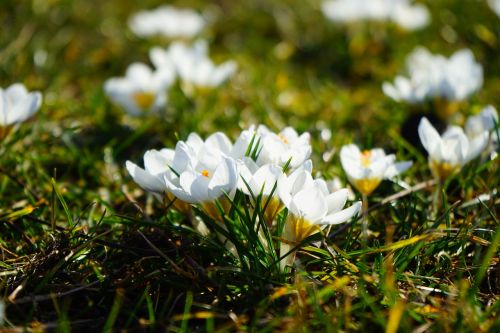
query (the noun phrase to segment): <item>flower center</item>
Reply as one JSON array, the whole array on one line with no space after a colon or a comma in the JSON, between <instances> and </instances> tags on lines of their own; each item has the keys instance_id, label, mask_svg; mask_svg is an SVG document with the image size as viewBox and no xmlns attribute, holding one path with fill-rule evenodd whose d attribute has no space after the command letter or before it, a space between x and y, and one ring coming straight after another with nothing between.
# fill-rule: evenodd
<instances>
[{"instance_id":1,"label":"flower center","mask_svg":"<svg viewBox=\"0 0 500 333\"><path fill-rule=\"evenodd\" d=\"M300 242L309 236L320 231L322 229L318 225L314 224L307 220L302 217L298 217L291 214L288 219L286 227L289 234L284 237L289 241L296 242Z\"/></svg>"},{"instance_id":2,"label":"flower center","mask_svg":"<svg viewBox=\"0 0 500 333\"><path fill-rule=\"evenodd\" d=\"M201 175L208 178L209 176L209 171L207 170L202 170L201 173Z\"/></svg>"},{"instance_id":3,"label":"flower center","mask_svg":"<svg viewBox=\"0 0 500 333\"><path fill-rule=\"evenodd\" d=\"M369 150L363 150L365 151L361 152L361 158L360 156L361 165L364 167L369 167L371 163L372 152Z\"/></svg>"},{"instance_id":4,"label":"flower center","mask_svg":"<svg viewBox=\"0 0 500 333\"><path fill-rule=\"evenodd\" d=\"M149 109L152 105L154 102L154 98L155 98L154 94L153 94L149 92L136 92L133 94L133 98L136 104L143 110Z\"/></svg>"},{"instance_id":5,"label":"flower center","mask_svg":"<svg viewBox=\"0 0 500 333\"><path fill-rule=\"evenodd\" d=\"M447 177L456 172L460 169L460 165L455 165L445 162L438 162L430 160L430 167L432 172L434 176L442 180L446 179Z\"/></svg>"},{"instance_id":6,"label":"flower center","mask_svg":"<svg viewBox=\"0 0 500 333\"><path fill-rule=\"evenodd\" d=\"M289 140L282 134L279 134L278 136L281 141L285 144L289 144Z\"/></svg>"}]
</instances>

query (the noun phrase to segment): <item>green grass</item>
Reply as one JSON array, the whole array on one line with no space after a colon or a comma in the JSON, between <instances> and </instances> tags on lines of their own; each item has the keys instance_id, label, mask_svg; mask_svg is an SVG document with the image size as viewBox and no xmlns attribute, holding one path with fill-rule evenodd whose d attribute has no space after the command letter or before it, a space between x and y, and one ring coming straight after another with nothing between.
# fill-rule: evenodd
<instances>
[{"instance_id":1,"label":"green grass","mask_svg":"<svg viewBox=\"0 0 500 333\"><path fill-rule=\"evenodd\" d=\"M19 331L164 331L225 331L292 332L384 331L481 332L500 330L499 194L483 202L464 204L481 194L500 189L499 160L471 163L444 185L435 217L431 218L435 186L430 184L389 201L384 199L404 190L395 183L384 182L370 198L369 227L375 233L365 245L361 236L361 220L335 227L328 237L313 236L322 246L305 246L299 250L295 271L284 274L276 264L277 253L265 249L254 232L257 216L243 209L244 196L225 219L228 238L236 245L240 258L229 251L215 232L225 233L218 223L199 211L213 233L203 237L191 225L188 217L166 207L142 190L129 178L124 166L126 159L140 163L146 149L170 147L193 131L206 135L221 129L233 139L251 123L263 123L276 131L288 125L312 133L314 172L346 179L337 156L342 145L353 141L366 147L380 146L416 163L403 177L413 186L432 179L425 157L399 129L412 113L437 111L429 104L418 110L392 102L381 93L381 84L403 70L405 57L417 44L447 55L463 47L471 48L484 69L485 83L481 91L459 106L460 113L467 116L486 104L500 105L499 20L483 2L446 0L424 1L432 11L432 24L420 32L406 33L395 27L363 24L346 29L330 24L319 12L319 1L265 0L178 1L181 5L210 10L218 19L203 35L211 42L211 55L218 60L235 59L239 72L227 85L190 99L177 86L170 94L170 102L162 116L133 119L109 103L101 89L105 79L123 74L129 63L148 60L149 47L168 44L162 39L136 39L125 25L129 16L138 10L158 6L162 1L108 0L0 1L0 87L19 81L43 93L44 103L37 116L0 142L0 289L6 309L4 327ZM320 139L321 128L332 129L332 139L326 142ZM443 31L455 31L456 39L446 41Z\"/></svg>"}]
</instances>

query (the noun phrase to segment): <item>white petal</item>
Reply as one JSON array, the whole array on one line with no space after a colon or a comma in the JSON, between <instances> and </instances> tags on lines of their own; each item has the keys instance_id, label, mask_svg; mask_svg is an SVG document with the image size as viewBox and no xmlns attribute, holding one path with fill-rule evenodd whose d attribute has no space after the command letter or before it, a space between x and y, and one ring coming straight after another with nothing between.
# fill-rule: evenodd
<instances>
[{"instance_id":1,"label":"white petal","mask_svg":"<svg viewBox=\"0 0 500 333\"><path fill-rule=\"evenodd\" d=\"M396 101L400 101L401 99L400 95L398 91L395 87L395 86L388 82L384 82L382 86L382 89L385 95L391 98Z\"/></svg>"},{"instance_id":2,"label":"white petal","mask_svg":"<svg viewBox=\"0 0 500 333\"><path fill-rule=\"evenodd\" d=\"M341 210L345 205L349 192L347 189L341 189L327 196L326 199L328 206L328 214L336 213L337 212Z\"/></svg>"},{"instance_id":3,"label":"white petal","mask_svg":"<svg viewBox=\"0 0 500 333\"><path fill-rule=\"evenodd\" d=\"M166 186L162 179L151 174L130 161L126 161L126 167L129 173L135 182L144 189L151 192L161 193L166 191Z\"/></svg>"},{"instance_id":4,"label":"white petal","mask_svg":"<svg viewBox=\"0 0 500 333\"><path fill-rule=\"evenodd\" d=\"M242 131L240 135L233 146L231 151L230 156L236 159L243 158L246 154L249 148L253 151L256 147L257 143L259 140L259 136L257 136L253 127L250 128L250 129ZM249 147L252 140L254 138L253 147Z\"/></svg>"},{"instance_id":5,"label":"white petal","mask_svg":"<svg viewBox=\"0 0 500 333\"><path fill-rule=\"evenodd\" d=\"M194 133L190 133L186 141L186 143L189 147L193 148L196 153L197 153L200 151L204 144L204 142L200 136L196 133L192 132Z\"/></svg>"},{"instance_id":6,"label":"white petal","mask_svg":"<svg viewBox=\"0 0 500 333\"><path fill-rule=\"evenodd\" d=\"M313 180L313 184L312 186L318 189L322 192L325 197L329 195L330 193L329 189L328 191L328 186L325 180L321 178L318 178Z\"/></svg>"},{"instance_id":7,"label":"white petal","mask_svg":"<svg viewBox=\"0 0 500 333\"><path fill-rule=\"evenodd\" d=\"M292 183L290 188L292 194L298 193L301 189L307 188L313 186L314 181L311 174L305 171L300 171L295 178L291 176L290 175L289 180L293 182Z\"/></svg>"},{"instance_id":8,"label":"white petal","mask_svg":"<svg viewBox=\"0 0 500 333\"><path fill-rule=\"evenodd\" d=\"M222 163L216 168L208 186L209 190L209 194L212 198L216 198L220 196L224 193L230 193L236 186L238 179L238 174L236 165L235 161L231 158L224 158Z\"/></svg>"},{"instance_id":9,"label":"white petal","mask_svg":"<svg viewBox=\"0 0 500 333\"><path fill-rule=\"evenodd\" d=\"M253 174L258 168L254 161L249 158L246 157L242 160L237 160L237 164L239 176L237 188L247 195L250 195L249 186L252 191L253 192L253 188L251 187L252 177L253 179ZM254 195L258 195L256 193L251 193Z\"/></svg>"},{"instance_id":10,"label":"white petal","mask_svg":"<svg viewBox=\"0 0 500 333\"><path fill-rule=\"evenodd\" d=\"M209 189L209 184L210 180L208 178L201 175L197 175L193 182L191 184L190 193L193 199L192 203L201 203L211 201L216 199L223 193L215 193Z\"/></svg>"},{"instance_id":11,"label":"white petal","mask_svg":"<svg viewBox=\"0 0 500 333\"><path fill-rule=\"evenodd\" d=\"M298 192L293 198L292 200L300 212L300 216L304 217L308 222L315 223L321 221L328 211L328 206L324 196L320 190L316 188L308 188Z\"/></svg>"},{"instance_id":12,"label":"white petal","mask_svg":"<svg viewBox=\"0 0 500 333\"><path fill-rule=\"evenodd\" d=\"M176 145L175 153L174 158L172 164L172 169L179 174L183 172L188 166L192 167L192 157L190 153L190 150L188 146L185 142L181 141L179 141Z\"/></svg>"},{"instance_id":13,"label":"white petal","mask_svg":"<svg viewBox=\"0 0 500 333\"><path fill-rule=\"evenodd\" d=\"M180 174L179 181L180 188L184 190L187 193L192 195L191 189L192 185L197 178L198 175L194 171L190 170L186 170Z\"/></svg>"},{"instance_id":14,"label":"white petal","mask_svg":"<svg viewBox=\"0 0 500 333\"><path fill-rule=\"evenodd\" d=\"M413 165L413 161L402 161L404 162L399 162L391 164L387 169L385 173L384 178L389 179L391 179L396 176L402 173L408 169Z\"/></svg>"},{"instance_id":15,"label":"white petal","mask_svg":"<svg viewBox=\"0 0 500 333\"><path fill-rule=\"evenodd\" d=\"M356 202L348 208L345 209L336 213L326 216L322 221L322 223L331 225L343 223L359 213L361 206L361 202Z\"/></svg>"},{"instance_id":16,"label":"white petal","mask_svg":"<svg viewBox=\"0 0 500 333\"><path fill-rule=\"evenodd\" d=\"M28 95L28 91L24 85L20 83L15 83L11 85L5 90L6 95L13 101L23 99Z\"/></svg>"},{"instance_id":17,"label":"white petal","mask_svg":"<svg viewBox=\"0 0 500 333\"><path fill-rule=\"evenodd\" d=\"M437 131L424 116L419 123L418 131L420 139L422 144L431 157L434 153L441 141L441 137Z\"/></svg>"},{"instance_id":18,"label":"white petal","mask_svg":"<svg viewBox=\"0 0 500 333\"><path fill-rule=\"evenodd\" d=\"M127 69L126 73L126 77L133 82L134 82L139 86L143 87L147 87L152 77L152 70L146 65L142 63L137 62L131 64Z\"/></svg>"},{"instance_id":19,"label":"white petal","mask_svg":"<svg viewBox=\"0 0 500 333\"><path fill-rule=\"evenodd\" d=\"M174 65L172 60L169 55L168 51L162 48L158 47L155 47L150 50L149 55L150 59L153 64L157 69L166 68L174 70Z\"/></svg>"},{"instance_id":20,"label":"white petal","mask_svg":"<svg viewBox=\"0 0 500 333\"><path fill-rule=\"evenodd\" d=\"M484 131L484 132L474 137L469 143L469 148L464 163L468 163L467 162L472 160L479 156L486 148L489 142L489 140L490 136L488 131Z\"/></svg>"},{"instance_id":21,"label":"white petal","mask_svg":"<svg viewBox=\"0 0 500 333\"><path fill-rule=\"evenodd\" d=\"M283 203L285 206L289 207L290 203L292 199L291 190L291 183L286 175L287 174L283 174L278 178L277 187L277 192L280 199Z\"/></svg>"},{"instance_id":22,"label":"white petal","mask_svg":"<svg viewBox=\"0 0 500 333\"><path fill-rule=\"evenodd\" d=\"M155 150L148 150L144 155L144 161L145 169L150 173L154 175L158 175L170 171L170 167L172 164L173 160L168 158L162 152Z\"/></svg>"},{"instance_id":23,"label":"white petal","mask_svg":"<svg viewBox=\"0 0 500 333\"><path fill-rule=\"evenodd\" d=\"M229 155L230 151L231 151L232 147L231 141L229 139L224 133L220 132L216 132L208 137L205 142L206 146L217 150L227 155Z\"/></svg>"},{"instance_id":24,"label":"white petal","mask_svg":"<svg viewBox=\"0 0 500 333\"><path fill-rule=\"evenodd\" d=\"M253 182L256 187L256 193L254 190L254 195L257 195L261 193L265 196L269 196L282 173L281 167L271 164L267 164L258 169L253 176ZM276 195L276 191L274 194Z\"/></svg>"},{"instance_id":25,"label":"white petal","mask_svg":"<svg viewBox=\"0 0 500 333\"><path fill-rule=\"evenodd\" d=\"M298 169L301 169L310 173L312 172L312 160L308 159L300 166L299 167Z\"/></svg>"},{"instance_id":26,"label":"white petal","mask_svg":"<svg viewBox=\"0 0 500 333\"><path fill-rule=\"evenodd\" d=\"M41 93L31 93L16 101L15 102L10 109L7 109L6 120L7 124L19 123L24 121L31 117L38 109L41 99Z\"/></svg>"},{"instance_id":27,"label":"white petal","mask_svg":"<svg viewBox=\"0 0 500 333\"><path fill-rule=\"evenodd\" d=\"M358 166L359 164L360 156L360 152L359 148L355 145L354 144L350 144L348 145L344 145L341 149L340 154L340 158L342 166L346 174L350 175L350 170L354 167Z\"/></svg>"}]
</instances>

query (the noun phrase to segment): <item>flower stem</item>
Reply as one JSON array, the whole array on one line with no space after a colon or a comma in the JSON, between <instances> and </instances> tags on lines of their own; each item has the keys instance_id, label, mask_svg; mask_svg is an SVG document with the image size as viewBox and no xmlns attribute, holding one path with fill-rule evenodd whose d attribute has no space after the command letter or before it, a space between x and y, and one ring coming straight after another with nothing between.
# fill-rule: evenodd
<instances>
[{"instance_id":1,"label":"flower stem","mask_svg":"<svg viewBox=\"0 0 500 333\"><path fill-rule=\"evenodd\" d=\"M435 220L438 214L438 212L441 206L441 194L443 186L442 181L438 180L433 194L432 209L430 215L430 220Z\"/></svg>"},{"instance_id":2,"label":"flower stem","mask_svg":"<svg viewBox=\"0 0 500 333\"><path fill-rule=\"evenodd\" d=\"M362 238L364 245L366 245L368 241L368 210L369 206L368 201L368 197L366 194L362 194Z\"/></svg>"}]
</instances>

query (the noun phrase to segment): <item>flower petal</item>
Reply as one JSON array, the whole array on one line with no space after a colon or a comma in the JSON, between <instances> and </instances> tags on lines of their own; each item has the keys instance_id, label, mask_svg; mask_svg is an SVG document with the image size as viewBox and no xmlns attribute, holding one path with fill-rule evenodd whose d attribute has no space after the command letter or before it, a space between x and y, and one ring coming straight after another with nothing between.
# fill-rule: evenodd
<instances>
[{"instance_id":1,"label":"flower petal","mask_svg":"<svg viewBox=\"0 0 500 333\"><path fill-rule=\"evenodd\" d=\"M148 150L144 155L144 160L145 170L154 175L158 175L166 172L170 172L170 167L173 161L173 154L165 154L165 150L160 151L154 150Z\"/></svg>"},{"instance_id":2,"label":"flower petal","mask_svg":"<svg viewBox=\"0 0 500 333\"><path fill-rule=\"evenodd\" d=\"M330 215L339 211L345 206L349 192L347 189L341 189L339 190L334 192L330 194L326 197L326 199L328 206L328 214Z\"/></svg>"},{"instance_id":3,"label":"flower petal","mask_svg":"<svg viewBox=\"0 0 500 333\"><path fill-rule=\"evenodd\" d=\"M390 165L387 169L383 178L390 179L402 173L408 169L413 165L413 161L405 161L401 162L397 162Z\"/></svg>"},{"instance_id":4,"label":"flower petal","mask_svg":"<svg viewBox=\"0 0 500 333\"><path fill-rule=\"evenodd\" d=\"M361 202L356 202L348 208L327 216L323 219L321 223L324 224L329 224L331 225L343 223L345 222L354 216L358 214L361 208Z\"/></svg>"},{"instance_id":5,"label":"flower petal","mask_svg":"<svg viewBox=\"0 0 500 333\"><path fill-rule=\"evenodd\" d=\"M322 192L318 188L311 187L300 191L294 196L292 200L296 207L299 212L300 216L311 223L315 224L321 221L325 217L328 212L328 207L327 202Z\"/></svg>"},{"instance_id":6,"label":"flower petal","mask_svg":"<svg viewBox=\"0 0 500 333\"><path fill-rule=\"evenodd\" d=\"M423 117L419 124L418 131L420 139L422 144L431 157L433 155L436 149L439 145L441 141L441 137L435 128L431 124L426 117Z\"/></svg>"},{"instance_id":7,"label":"flower petal","mask_svg":"<svg viewBox=\"0 0 500 333\"><path fill-rule=\"evenodd\" d=\"M208 192L211 198L215 199L222 195L224 192L229 194L236 187L238 179L238 174L236 164L236 162L231 158L224 157L222 163L215 169L214 174L210 180L208 187Z\"/></svg>"},{"instance_id":8,"label":"flower petal","mask_svg":"<svg viewBox=\"0 0 500 333\"><path fill-rule=\"evenodd\" d=\"M166 192L167 188L165 183L162 180L162 179L151 174L130 161L126 161L126 167L129 173L135 182L141 187L147 191L159 193Z\"/></svg>"}]
</instances>

